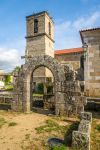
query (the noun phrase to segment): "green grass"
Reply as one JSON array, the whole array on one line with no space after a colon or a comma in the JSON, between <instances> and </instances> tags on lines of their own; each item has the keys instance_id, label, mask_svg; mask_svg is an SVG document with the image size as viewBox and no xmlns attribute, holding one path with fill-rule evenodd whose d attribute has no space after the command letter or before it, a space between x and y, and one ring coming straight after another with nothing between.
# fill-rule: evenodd
<instances>
[{"instance_id":1,"label":"green grass","mask_svg":"<svg viewBox=\"0 0 100 150\"><path fill-rule=\"evenodd\" d=\"M58 147L56 146L55 145L52 149L51 147L51 150L68 150L66 146L62 145Z\"/></svg>"},{"instance_id":2,"label":"green grass","mask_svg":"<svg viewBox=\"0 0 100 150\"><path fill-rule=\"evenodd\" d=\"M93 119L91 131L91 150L95 150L94 149L96 150L100 150L100 124L97 123L99 123L98 120L99 119Z\"/></svg>"},{"instance_id":3,"label":"green grass","mask_svg":"<svg viewBox=\"0 0 100 150\"><path fill-rule=\"evenodd\" d=\"M0 118L0 128L6 123L7 123L4 118Z\"/></svg>"},{"instance_id":4,"label":"green grass","mask_svg":"<svg viewBox=\"0 0 100 150\"><path fill-rule=\"evenodd\" d=\"M15 122L11 122L7 125L10 127L11 126L16 126L18 124Z\"/></svg>"},{"instance_id":5,"label":"green grass","mask_svg":"<svg viewBox=\"0 0 100 150\"><path fill-rule=\"evenodd\" d=\"M47 121L46 119L45 125L41 126L37 128L35 128L38 134L39 132L39 134L45 132L49 132L56 131L62 133L60 134L64 134L68 127L69 126L64 126L60 125L56 122L50 119L48 119Z\"/></svg>"},{"instance_id":6,"label":"green grass","mask_svg":"<svg viewBox=\"0 0 100 150\"><path fill-rule=\"evenodd\" d=\"M4 90L8 91L13 90L13 85L6 85Z\"/></svg>"}]
</instances>

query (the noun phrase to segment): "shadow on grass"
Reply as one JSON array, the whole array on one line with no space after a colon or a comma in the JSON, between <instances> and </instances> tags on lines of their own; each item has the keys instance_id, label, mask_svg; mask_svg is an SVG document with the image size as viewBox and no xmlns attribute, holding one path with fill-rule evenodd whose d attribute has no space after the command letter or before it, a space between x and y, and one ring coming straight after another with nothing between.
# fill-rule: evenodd
<instances>
[{"instance_id":1,"label":"shadow on grass","mask_svg":"<svg viewBox=\"0 0 100 150\"><path fill-rule=\"evenodd\" d=\"M78 130L79 122L77 121L75 122L68 127L70 128L67 128L64 136L64 140L63 140L59 138L50 138L48 141L48 145L49 143L50 150L64 150L71 149L72 143L72 133L74 130Z\"/></svg>"},{"instance_id":2,"label":"shadow on grass","mask_svg":"<svg viewBox=\"0 0 100 150\"><path fill-rule=\"evenodd\" d=\"M74 122L71 126L70 125L66 132L64 138L64 143L65 145L70 147L72 143L72 133L74 130L78 130L79 122L80 121L78 121Z\"/></svg>"}]
</instances>

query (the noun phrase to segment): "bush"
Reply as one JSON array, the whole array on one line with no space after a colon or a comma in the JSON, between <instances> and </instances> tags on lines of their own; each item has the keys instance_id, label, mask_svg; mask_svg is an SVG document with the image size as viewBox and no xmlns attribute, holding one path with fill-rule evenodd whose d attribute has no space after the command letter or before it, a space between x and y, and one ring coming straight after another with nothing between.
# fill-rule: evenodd
<instances>
[{"instance_id":1,"label":"bush","mask_svg":"<svg viewBox=\"0 0 100 150\"><path fill-rule=\"evenodd\" d=\"M11 75L6 75L5 80L5 85L8 85L11 81Z\"/></svg>"}]
</instances>

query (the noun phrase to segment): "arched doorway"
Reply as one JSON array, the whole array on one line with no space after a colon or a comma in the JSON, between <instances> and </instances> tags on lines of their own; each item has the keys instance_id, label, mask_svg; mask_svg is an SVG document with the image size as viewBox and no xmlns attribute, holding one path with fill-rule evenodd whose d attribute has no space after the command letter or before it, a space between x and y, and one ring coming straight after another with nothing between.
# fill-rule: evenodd
<instances>
[{"instance_id":1,"label":"arched doorway","mask_svg":"<svg viewBox=\"0 0 100 150\"><path fill-rule=\"evenodd\" d=\"M55 85L54 79L54 75L52 73L47 67L41 66L34 70L33 74L32 72L31 84L30 82L31 88L31 93L30 93L32 96L32 111L35 111L39 113L47 113L45 114L51 113L49 114L54 113L55 107L55 103L54 99L55 95L54 83Z\"/></svg>"},{"instance_id":2,"label":"arched doorway","mask_svg":"<svg viewBox=\"0 0 100 150\"><path fill-rule=\"evenodd\" d=\"M37 56L30 59L26 64L22 66L21 71L19 72L17 80L15 84L15 88L17 88L17 83L20 84L19 89L17 90L15 90L14 104L12 107L14 108L14 107L18 110L22 110L27 113L31 111L32 104L31 103L32 96L31 91L31 87L32 73L38 68L42 66L47 67L52 73L54 77L55 101L55 114L60 114L64 112L65 110L65 95L63 86L65 81L65 76L64 67L55 59L50 56L46 55L41 55L43 56ZM15 106L16 104L16 108Z\"/></svg>"}]
</instances>

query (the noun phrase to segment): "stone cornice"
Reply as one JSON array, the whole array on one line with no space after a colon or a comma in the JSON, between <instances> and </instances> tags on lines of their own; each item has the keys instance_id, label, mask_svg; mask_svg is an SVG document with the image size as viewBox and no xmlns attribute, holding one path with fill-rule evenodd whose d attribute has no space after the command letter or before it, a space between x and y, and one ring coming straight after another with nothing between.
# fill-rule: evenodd
<instances>
[{"instance_id":1,"label":"stone cornice","mask_svg":"<svg viewBox=\"0 0 100 150\"><path fill-rule=\"evenodd\" d=\"M46 35L54 44L55 42L50 36L49 37L47 33L40 33L40 34L32 36L26 36L25 38L27 39L36 37L41 36L45 36Z\"/></svg>"}]
</instances>

